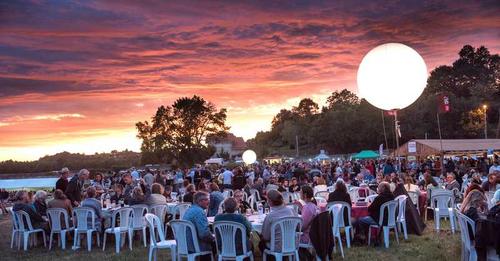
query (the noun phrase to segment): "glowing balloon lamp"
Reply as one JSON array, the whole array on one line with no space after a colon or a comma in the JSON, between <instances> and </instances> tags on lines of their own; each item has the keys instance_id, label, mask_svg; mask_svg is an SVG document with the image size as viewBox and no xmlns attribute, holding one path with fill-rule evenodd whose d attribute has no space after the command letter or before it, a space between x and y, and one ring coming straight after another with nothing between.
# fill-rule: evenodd
<instances>
[{"instance_id":1,"label":"glowing balloon lamp","mask_svg":"<svg viewBox=\"0 0 500 261\"><path fill-rule=\"evenodd\" d=\"M252 150L247 150L243 153L242 158L245 164L253 164L256 160L257 157L255 152Z\"/></svg>"},{"instance_id":2,"label":"glowing balloon lamp","mask_svg":"<svg viewBox=\"0 0 500 261\"><path fill-rule=\"evenodd\" d=\"M413 49L403 44L397 43L387 43L376 47L367 53L364 57L359 67L357 74L357 80L359 96L365 99L374 106L384 110L391 110L402 109L413 103L422 93L426 85L427 77L427 67L422 57Z\"/></svg>"}]
</instances>

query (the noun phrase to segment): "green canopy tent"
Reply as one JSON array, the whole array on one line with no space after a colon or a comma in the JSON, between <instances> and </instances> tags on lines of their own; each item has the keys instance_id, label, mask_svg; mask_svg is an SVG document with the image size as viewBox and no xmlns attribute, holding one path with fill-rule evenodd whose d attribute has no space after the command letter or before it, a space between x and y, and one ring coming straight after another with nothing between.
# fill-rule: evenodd
<instances>
[{"instance_id":1,"label":"green canopy tent","mask_svg":"<svg viewBox=\"0 0 500 261\"><path fill-rule=\"evenodd\" d=\"M371 150L364 150L353 156L353 159L365 159L378 158L379 156L380 155Z\"/></svg>"}]
</instances>

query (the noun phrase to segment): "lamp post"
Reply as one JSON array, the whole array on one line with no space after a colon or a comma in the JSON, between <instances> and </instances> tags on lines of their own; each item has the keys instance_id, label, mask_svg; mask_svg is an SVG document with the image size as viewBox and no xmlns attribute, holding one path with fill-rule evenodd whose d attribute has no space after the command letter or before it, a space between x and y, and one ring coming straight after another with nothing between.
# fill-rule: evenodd
<instances>
[{"instance_id":1,"label":"lamp post","mask_svg":"<svg viewBox=\"0 0 500 261\"><path fill-rule=\"evenodd\" d=\"M487 138L487 110L488 106L485 104L483 105L484 115L484 134L486 140Z\"/></svg>"},{"instance_id":2,"label":"lamp post","mask_svg":"<svg viewBox=\"0 0 500 261\"><path fill-rule=\"evenodd\" d=\"M395 118L394 124L397 146L395 152L399 168L399 122L397 118L397 111L407 107L413 103L422 93L426 85L427 77L427 67L422 57L413 49L403 44L397 43L387 43L376 47L368 52L364 57L358 69L357 75L358 91L360 97L365 98L369 103L378 108L385 110L393 110Z\"/></svg>"}]
</instances>

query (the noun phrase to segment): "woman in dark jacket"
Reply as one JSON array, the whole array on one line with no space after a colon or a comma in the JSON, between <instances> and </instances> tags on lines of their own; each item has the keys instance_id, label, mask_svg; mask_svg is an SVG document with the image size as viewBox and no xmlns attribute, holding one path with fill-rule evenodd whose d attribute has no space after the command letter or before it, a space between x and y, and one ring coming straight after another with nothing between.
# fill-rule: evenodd
<instances>
[{"instance_id":1,"label":"woman in dark jacket","mask_svg":"<svg viewBox=\"0 0 500 261\"><path fill-rule=\"evenodd\" d=\"M349 193L347 193L347 189L343 181L342 180L338 180L335 185L335 190L329 194L328 199L327 201L330 202L336 201L340 201L348 203L350 205L352 205L351 199Z\"/></svg>"}]
</instances>

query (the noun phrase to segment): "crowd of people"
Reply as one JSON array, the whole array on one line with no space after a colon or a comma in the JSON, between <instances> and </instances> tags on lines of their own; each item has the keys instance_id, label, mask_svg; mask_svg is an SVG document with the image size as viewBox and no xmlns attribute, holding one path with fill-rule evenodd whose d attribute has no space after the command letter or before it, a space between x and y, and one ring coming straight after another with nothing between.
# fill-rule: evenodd
<instances>
[{"instance_id":1,"label":"crowd of people","mask_svg":"<svg viewBox=\"0 0 500 261\"><path fill-rule=\"evenodd\" d=\"M175 201L192 203L182 219L193 222L202 250L214 250L215 238L209 229L207 217L215 217L215 221L231 221L240 223L247 228L247 242L238 243L241 252L241 244L247 244L251 248L251 226L245 214L256 209L246 200L255 190L262 201L262 207L270 209L263 222L259 246L262 250L269 247L272 223L281 217L296 216L300 213L303 221L300 243L309 243L313 235L310 234L311 222L320 212L315 197L318 192L331 191L325 199L329 202L341 201L351 205L353 201L348 191L350 187L365 187L374 191L378 194L368 208L368 216L353 221L356 232L355 241L365 242L368 227L373 224L378 224L380 206L399 195L422 191L440 187L457 193L457 200L462 201L460 211L473 219L477 219L481 215L487 215L498 220L500 216L500 166L497 157L489 164L485 159L475 160L446 160L443 165L438 161L403 162L396 164L391 160L339 161L326 164L299 162L268 165L256 164L244 167L238 166L234 168L197 166L190 169L152 170L147 168L143 171L132 169L109 175L96 172L90 180L91 173L85 169L80 170L70 178L70 170L66 168L62 169L54 190L49 199L46 191L37 191L32 197L27 191L17 191L13 211L22 210L28 213L35 228L49 229L46 217L47 208L64 208L71 214L73 208L83 206L92 208L98 218L99 227L104 228L108 215L102 210L105 204L122 205L145 204L149 206ZM291 208L285 206L284 192L299 193L300 198L295 200L298 206L298 212ZM412 217L413 230L419 232L419 217ZM485 192L495 193L492 201L488 202ZM233 193L230 197L223 194L225 189L231 189ZM6 200L2 190L2 204ZM276 240L281 241L280 235L276 235ZM493 208L488 208L488 204L493 204ZM347 212L343 217L347 220ZM219 212L222 205L223 213Z\"/></svg>"}]
</instances>

